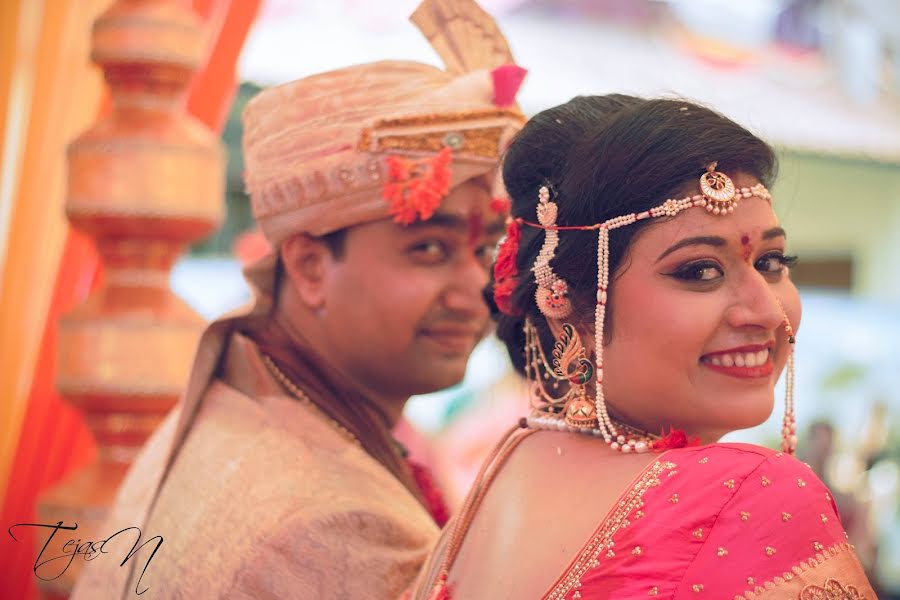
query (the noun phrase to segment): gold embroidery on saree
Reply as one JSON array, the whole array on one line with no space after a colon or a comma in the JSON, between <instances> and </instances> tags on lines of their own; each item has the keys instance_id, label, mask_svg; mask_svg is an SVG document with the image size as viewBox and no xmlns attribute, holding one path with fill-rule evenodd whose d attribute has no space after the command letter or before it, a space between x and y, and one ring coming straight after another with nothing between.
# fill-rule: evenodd
<instances>
[{"instance_id":1,"label":"gold embroidery on saree","mask_svg":"<svg viewBox=\"0 0 900 600\"><path fill-rule=\"evenodd\" d=\"M669 461L663 462L656 461L623 496L617 503L612 511L586 545L575 562L566 572L564 578L555 585L553 589L544 599L549 600L562 600L572 591L581 587L581 579L588 570L598 567L600 563L599 558L602 551L607 550L606 556L610 558L615 556L613 549L614 543L613 538L620 529L630 524L628 517L634 510L643 506L642 498L645 492L651 488L660 485L660 477L662 473L674 469L677 465Z\"/></svg>"},{"instance_id":2,"label":"gold embroidery on saree","mask_svg":"<svg viewBox=\"0 0 900 600\"><path fill-rule=\"evenodd\" d=\"M847 557L848 551L852 557L852 548L848 542L835 544L818 552L806 561L801 562L779 576L774 577L770 580L757 585L753 578L747 579L747 584L755 588L734 596L734 600L752 600L777 597L781 599L786 592L783 588L792 586L791 581L798 577L801 582L808 572L824 566L827 561ZM844 586L832 578L827 578L824 588L814 583L804 586L797 596L797 600L875 600L867 595L868 587L860 593L859 588L851 585ZM777 590L782 590L781 595L775 596L770 595Z\"/></svg>"},{"instance_id":3,"label":"gold embroidery on saree","mask_svg":"<svg viewBox=\"0 0 900 600\"><path fill-rule=\"evenodd\" d=\"M866 596L861 595L857 589L851 585L844 586L834 579L828 579L823 587L816 585L809 585L803 588L798 600L867 600Z\"/></svg>"}]
</instances>

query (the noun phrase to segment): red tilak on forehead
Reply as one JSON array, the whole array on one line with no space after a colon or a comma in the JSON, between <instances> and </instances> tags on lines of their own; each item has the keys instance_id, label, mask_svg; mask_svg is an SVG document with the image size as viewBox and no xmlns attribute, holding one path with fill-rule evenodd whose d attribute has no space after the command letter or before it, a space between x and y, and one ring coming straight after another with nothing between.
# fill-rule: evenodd
<instances>
[{"instance_id":1,"label":"red tilak on forehead","mask_svg":"<svg viewBox=\"0 0 900 600\"><path fill-rule=\"evenodd\" d=\"M484 221L483 216L480 211L475 211L469 216L468 223L468 230L469 236L468 240L470 245L475 245L482 236L484 232Z\"/></svg>"},{"instance_id":2,"label":"red tilak on forehead","mask_svg":"<svg viewBox=\"0 0 900 600\"><path fill-rule=\"evenodd\" d=\"M749 260L752 254L753 249L750 243L750 239L748 235L743 235L741 238L741 243L743 247L743 256L744 260Z\"/></svg>"}]
</instances>

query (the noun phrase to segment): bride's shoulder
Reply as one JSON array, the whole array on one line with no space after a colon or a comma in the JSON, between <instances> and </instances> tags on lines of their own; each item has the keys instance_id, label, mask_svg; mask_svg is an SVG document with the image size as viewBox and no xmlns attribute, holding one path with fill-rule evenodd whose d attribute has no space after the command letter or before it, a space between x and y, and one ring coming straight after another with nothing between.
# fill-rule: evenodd
<instances>
[{"instance_id":1,"label":"bride's shoulder","mask_svg":"<svg viewBox=\"0 0 900 600\"><path fill-rule=\"evenodd\" d=\"M722 487L729 490L738 491L745 483L753 483L760 488L776 489L782 494L790 494L794 492L808 492L808 488L825 489L824 485L808 465L786 453L751 444L741 443L717 443L708 445L669 450L659 460L675 465L670 468L686 475L685 479L692 479L696 485Z\"/></svg>"}]
</instances>

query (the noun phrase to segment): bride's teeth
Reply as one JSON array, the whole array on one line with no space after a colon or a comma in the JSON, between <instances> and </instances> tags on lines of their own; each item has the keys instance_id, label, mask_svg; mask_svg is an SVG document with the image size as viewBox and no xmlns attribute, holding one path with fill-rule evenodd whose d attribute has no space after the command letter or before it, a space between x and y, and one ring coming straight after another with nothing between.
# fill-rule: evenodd
<instances>
[{"instance_id":1,"label":"bride's teeth","mask_svg":"<svg viewBox=\"0 0 900 600\"><path fill-rule=\"evenodd\" d=\"M756 355L753 353L747 353L743 356L744 362L746 367L750 367L751 368L757 365L756 359Z\"/></svg>"},{"instance_id":2,"label":"bride's teeth","mask_svg":"<svg viewBox=\"0 0 900 600\"><path fill-rule=\"evenodd\" d=\"M745 365L744 356L740 354L736 354L734 358L734 362L735 366L740 367L744 367Z\"/></svg>"},{"instance_id":3,"label":"bride's teeth","mask_svg":"<svg viewBox=\"0 0 900 600\"><path fill-rule=\"evenodd\" d=\"M718 366L722 366L722 362L718 356L712 356L710 360L711 364Z\"/></svg>"},{"instance_id":4,"label":"bride's teeth","mask_svg":"<svg viewBox=\"0 0 900 600\"><path fill-rule=\"evenodd\" d=\"M757 365L763 365L767 361L768 357L768 350L760 350L756 355Z\"/></svg>"},{"instance_id":5,"label":"bride's teeth","mask_svg":"<svg viewBox=\"0 0 900 600\"><path fill-rule=\"evenodd\" d=\"M721 360L722 365L726 367L731 367L735 365L735 361L731 355L725 354L727 355L722 355Z\"/></svg>"}]
</instances>

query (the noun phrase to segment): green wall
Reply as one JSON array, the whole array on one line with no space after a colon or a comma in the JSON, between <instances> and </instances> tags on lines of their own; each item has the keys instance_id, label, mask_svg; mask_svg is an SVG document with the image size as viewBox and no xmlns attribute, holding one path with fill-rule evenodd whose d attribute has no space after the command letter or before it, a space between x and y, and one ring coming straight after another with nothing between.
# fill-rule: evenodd
<instances>
[{"instance_id":1,"label":"green wall","mask_svg":"<svg viewBox=\"0 0 900 600\"><path fill-rule=\"evenodd\" d=\"M788 249L804 258L851 256L854 264L853 293L870 298L900 303L900 165L887 164L828 156L821 156L782 150L780 154L780 173L773 191L776 209L788 234Z\"/></svg>"}]
</instances>

